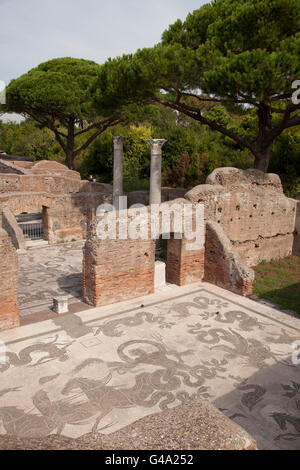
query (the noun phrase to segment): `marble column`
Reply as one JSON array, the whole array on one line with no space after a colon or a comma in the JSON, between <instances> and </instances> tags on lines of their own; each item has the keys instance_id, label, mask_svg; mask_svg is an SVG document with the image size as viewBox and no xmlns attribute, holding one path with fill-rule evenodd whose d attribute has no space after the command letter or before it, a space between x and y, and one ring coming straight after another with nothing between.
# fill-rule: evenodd
<instances>
[{"instance_id":1,"label":"marble column","mask_svg":"<svg viewBox=\"0 0 300 470\"><path fill-rule=\"evenodd\" d=\"M168 142L164 139L152 139L147 141L151 148L151 166L150 189L150 205L155 204L161 204L161 197L162 175L162 148L165 142Z\"/></svg>"},{"instance_id":2,"label":"marble column","mask_svg":"<svg viewBox=\"0 0 300 470\"><path fill-rule=\"evenodd\" d=\"M114 144L114 168L113 191L113 203L117 210L119 209L119 197L123 196L123 150L124 138L117 136L113 138Z\"/></svg>"}]
</instances>

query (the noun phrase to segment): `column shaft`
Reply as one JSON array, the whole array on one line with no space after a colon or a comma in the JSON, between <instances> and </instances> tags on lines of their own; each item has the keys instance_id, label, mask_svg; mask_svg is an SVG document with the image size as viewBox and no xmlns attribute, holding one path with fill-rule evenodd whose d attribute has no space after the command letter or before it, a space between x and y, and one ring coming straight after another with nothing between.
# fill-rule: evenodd
<instances>
[{"instance_id":1,"label":"column shaft","mask_svg":"<svg viewBox=\"0 0 300 470\"><path fill-rule=\"evenodd\" d=\"M155 204L161 204L161 197L162 175L162 148L166 140L164 139L152 139L147 141L151 148L151 165L150 188L150 205Z\"/></svg>"},{"instance_id":2,"label":"column shaft","mask_svg":"<svg viewBox=\"0 0 300 470\"><path fill-rule=\"evenodd\" d=\"M119 197L123 195L123 151L124 137L115 136L114 139L114 166L113 189L113 203L118 211L119 205Z\"/></svg>"}]
</instances>

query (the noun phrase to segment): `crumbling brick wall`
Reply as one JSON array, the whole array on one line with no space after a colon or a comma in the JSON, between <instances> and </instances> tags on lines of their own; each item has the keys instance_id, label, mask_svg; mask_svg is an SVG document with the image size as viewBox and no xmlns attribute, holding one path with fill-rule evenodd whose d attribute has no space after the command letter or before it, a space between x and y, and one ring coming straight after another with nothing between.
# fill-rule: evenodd
<instances>
[{"instance_id":1,"label":"crumbling brick wall","mask_svg":"<svg viewBox=\"0 0 300 470\"><path fill-rule=\"evenodd\" d=\"M48 161L38 162L3 162L6 170L3 174L0 167L0 208L7 207L15 216L24 213L43 213L44 238L51 243L63 240L81 239L86 237L87 220L91 214L95 214L98 206L104 202L112 202L112 189L111 185L82 181L79 174L56 162Z\"/></svg>"},{"instance_id":2,"label":"crumbling brick wall","mask_svg":"<svg viewBox=\"0 0 300 470\"><path fill-rule=\"evenodd\" d=\"M256 266L260 261L286 257L291 255L294 239L296 208L296 201L288 198L284 195L280 179L277 175L263 173L257 170L249 170L245 171L232 168L221 168L213 172L207 179L207 184L194 188L186 194L185 199L195 202L202 202L205 206L205 217L207 221L213 221L220 225L229 239L234 249L248 266Z\"/></svg>"},{"instance_id":3,"label":"crumbling brick wall","mask_svg":"<svg viewBox=\"0 0 300 470\"><path fill-rule=\"evenodd\" d=\"M47 210L45 218L45 209L43 212L44 216L43 221L44 231L50 243L54 243L61 240L65 241L69 241L73 239L85 239L88 221L89 218L95 216L98 207L102 204L112 202L112 197L111 193L105 192L80 192L80 193L58 196L52 198L51 205Z\"/></svg>"},{"instance_id":4,"label":"crumbling brick wall","mask_svg":"<svg viewBox=\"0 0 300 470\"><path fill-rule=\"evenodd\" d=\"M16 219L11 212L8 207L4 207L3 209L2 216L2 225L8 234L11 240L13 245L16 250L25 250L26 248L26 244L25 239L23 233L18 224L16 220Z\"/></svg>"},{"instance_id":5,"label":"crumbling brick wall","mask_svg":"<svg viewBox=\"0 0 300 470\"><path fill-rule=\"evenodd\" d=\"M99 239L97 235L97 228L100 218L96 217L89 225L87 239L84 249L83 270L83 297L85 302L95 306L104 305L149 294L154 292L155 246L155 239L151 237L150 215L146 227L148 238L134 240L128 237L124 239L119 236L119 228L116 233L116 239ZM203 280L204 271L204 246L194 247L191 251L188 246L191 241L186 238L184 232L181 239L175 239L174 212L170 216L170 230L171 238L168 243L167 264L167 281L179 285L184 285ZM158 234L162 234L164 225L161 216L158 216ZM182 208L188 202L182 198L172 202ZM117 228L122 216L117 212ZM129 210L127 221L129 225L132 218ZM165 203L161 206L167 206L171 203ZM149 206L146 211L150 212Z\"/></svg>"},{"instance_id":6,"label":"crumbling brick wall","mask_svg":"<svg viewBox=\"0 0 300 470\"><path fill-rule=\"evenodd\" d=\"M154 289L155 242L152 240L107 240L99 242L90 236L84 247L83 276L83 298L86 303L96 306L110 304L137 297L153 293Z\"/></svg>"},{"instance_id":7,"label":"crumbling brick wall","mask_svg":"<svg viewBox=\"0 0 300 470\"><path fill-rule=\"evenodd\" d=\"M204 270L204 249L200 250L188 250L187 245L188 241L184 238L178 240L174 238L174 233L172 233L167 247L167 256L166 279L168 283L180 286L191 284L195 282L203 280Z\"/></svg>"},{"instance_id":8,"label":"crumbling brick wall","mask_svg":"<svg viewBox=\"0 0 300 470\"><path fill-rule=\"evenodd\" d=\"M1 282L0 291L0 330L12 328L19 326L19 311L17 295L18 283L18 261L17 254L6 231L0 227L0 284Z\"/></svg>"}]
</instances>

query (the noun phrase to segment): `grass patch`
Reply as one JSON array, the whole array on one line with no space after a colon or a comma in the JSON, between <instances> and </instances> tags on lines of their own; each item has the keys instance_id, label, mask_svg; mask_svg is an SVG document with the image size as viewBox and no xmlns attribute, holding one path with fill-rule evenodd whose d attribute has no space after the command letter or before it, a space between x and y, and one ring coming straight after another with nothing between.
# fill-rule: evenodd
<instances>
[{"instance_id":1,"label":"grass patch","mask_svg":"<svg viewBox=\"0 0 300 470\"><path fill-rule=\"evenodd\" d=\"M269 263L264 261L254 269L256 274L256 277L254 285L254 294L275 304L284 310L292 310L296 312L300 315L300 257L292 256L281 260L273 260Z\"/></svg>"}]
</instances>

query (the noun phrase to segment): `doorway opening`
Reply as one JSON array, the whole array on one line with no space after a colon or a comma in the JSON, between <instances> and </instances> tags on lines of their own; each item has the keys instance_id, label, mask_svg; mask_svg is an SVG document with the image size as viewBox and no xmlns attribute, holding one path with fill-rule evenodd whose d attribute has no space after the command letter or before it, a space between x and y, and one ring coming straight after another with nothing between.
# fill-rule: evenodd
<instances>
[{"instance_id":1,"label":"doorway opening","mask_svg":"<svg viewBox=\"0 0 300 470\"><path fill-rule=\"evenodd\" d=\"M23 213L15 217L17 222L23 234L26 241L30 241L43 240L43 228L42 213Z\"/></svg>"}]
</instances>

